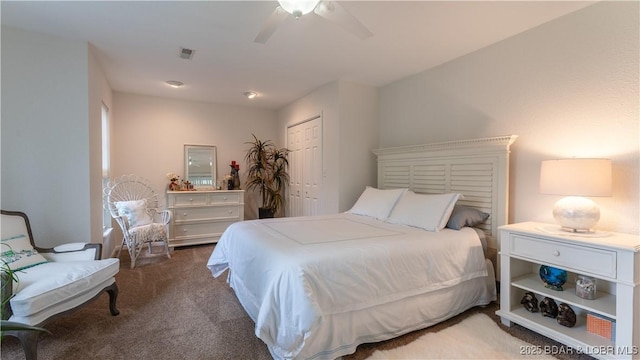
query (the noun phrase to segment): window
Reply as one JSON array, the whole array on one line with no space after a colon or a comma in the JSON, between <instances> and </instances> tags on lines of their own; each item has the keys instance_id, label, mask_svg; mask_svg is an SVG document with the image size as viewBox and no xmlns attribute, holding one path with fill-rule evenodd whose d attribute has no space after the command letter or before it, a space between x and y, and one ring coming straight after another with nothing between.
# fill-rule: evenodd
<instances>
[{"instance_id":1,"label":"window","mask_svg":"<svg viewBox=\"0 0 640 360\"><path fill-rule=\"evenodd\" d=\"M110 162L109 125L109 109L103 102L102 107L101 122L102 144L102 188L105 188L110 179ZM105 199L103 199L103 231L111 227L111 216Z\"/></svg>"}]
</instances>

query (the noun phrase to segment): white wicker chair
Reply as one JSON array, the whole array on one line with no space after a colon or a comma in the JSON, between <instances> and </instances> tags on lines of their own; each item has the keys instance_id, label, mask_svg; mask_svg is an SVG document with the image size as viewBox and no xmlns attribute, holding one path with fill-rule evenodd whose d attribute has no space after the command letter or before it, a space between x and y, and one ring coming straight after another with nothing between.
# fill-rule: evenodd
<instances>
[{"instance_id":1,"label":"white wicker chair","mask_svg":"<svg viewBox=\"0 0 640 360\"><path fill-rule=\"evenodd\" d=\"M109 182L104 190L110 212L122 230L123 234L123 240L118 253L118 259L123 246L127 246L131 260L131 268L135 268L135 263L145 244L148 245L149 253L152 252L152 242L163 242L167 258L171 258L168 243L168 227L171 217L171 211L159 209L162 199L145 178L132 175L123 175Z\"/></svg>"}]
</instances>

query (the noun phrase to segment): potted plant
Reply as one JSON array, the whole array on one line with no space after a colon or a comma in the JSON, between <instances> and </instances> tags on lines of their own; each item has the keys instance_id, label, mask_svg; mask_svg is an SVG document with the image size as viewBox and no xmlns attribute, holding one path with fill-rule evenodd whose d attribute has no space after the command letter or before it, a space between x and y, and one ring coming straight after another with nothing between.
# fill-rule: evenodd
<instances>
[{"instance_id":1,"label":"potted plant","mask_svg":"<svg viewBox=\"0 0 640 360\"><path fill-rule=\"evenodd\" d=\"M278 148L269 140L262 141L253 134L253 141L247 142L250 146L246 153L245 158L247 165L247 177L246 188L249 190L256 190L260 193L261 205L259 208L259 218L273 218L285 204L285 191L289 181L289 175L287 171L288 163L287 157L289 150L285 148Z\"/></svg>"},{"instance_id":2,"label":"potted plant","mask_svg":"<svg viewBox=\"0 0 640 360\"><path fill-rule=\"evenodd\" d=\"M19 281L18 277L10 267L6 260L2 257L0 265L1 291L0 294L1 303L0 312L0 339L5 331L19 331L23 330L40 331L49 333L49 331L41 327L32 326L7 320L11 315L12 313L9 302L14 295L13 293L13 283Z\"/></svg>"}]
</instances>

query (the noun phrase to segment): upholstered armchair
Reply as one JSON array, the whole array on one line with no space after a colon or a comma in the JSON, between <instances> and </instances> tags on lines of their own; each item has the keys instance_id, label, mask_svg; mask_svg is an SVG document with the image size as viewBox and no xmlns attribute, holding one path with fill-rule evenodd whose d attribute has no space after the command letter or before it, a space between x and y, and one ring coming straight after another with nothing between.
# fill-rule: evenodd
<instances>
[{"instance_id":1,"label":"upholstered armchair","mask_svg":"<svg viewBox=\"0 0 640 360\"><path fill-rule=\"evenodd\" d=\"M31 326L44 327L49 321L81 307L95 299L104 292L109 293L109 309L113 316L120 314L115 305L118 291L115 276L119 270L119 260L114 258L101 259L101 244L74 243L61 245L51 249L40 248L35 245L30 223L26 213L1 210L1 226L2 292L2 320L11 322ZM3 335L15 336L19 339L25 352L27 360L37 359L37 343L41 331L24 329L8 330L3 329ZM17 281L11 281L11 272Z\"/></svg>"}]
</instances>

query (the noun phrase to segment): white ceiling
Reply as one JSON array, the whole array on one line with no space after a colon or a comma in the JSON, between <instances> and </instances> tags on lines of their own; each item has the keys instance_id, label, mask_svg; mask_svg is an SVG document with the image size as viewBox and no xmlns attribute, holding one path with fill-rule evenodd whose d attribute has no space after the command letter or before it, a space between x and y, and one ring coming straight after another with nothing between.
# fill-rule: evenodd
<instances>
[{"instance_id":1,"label":"white ceiling","mask_svg":"<svg viewBox=\"0 0 640 360\"><path fill-rule=\"evenodd\" d=\"M589 5L594 2L567 1L340 1L341 5L364 24L374 35L363 41L334 24L312 13L299 19L287 18L265 45L253 42L261 27L277 5L277 1L138 1L134 2L92 1L76 2L45 1L39 2L1 1L2 24L28 30L88 41L97 49L96 54L114 91L277 109L307 94L322 85L339 79L377 86L382 86L469 53ZM195 49L195 55L191 61L179 59L180 47ZM186 85L179 89L170 88L165 83L166 79L183 81ZM250 90L260 94L256 99L248 100L241 94Z\"/></svg>"}]
</instances>

